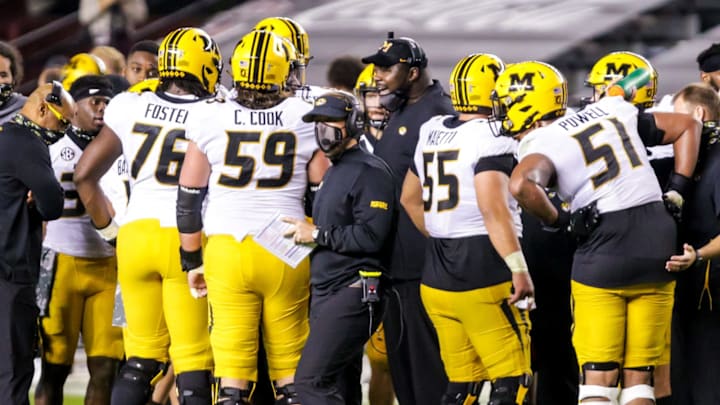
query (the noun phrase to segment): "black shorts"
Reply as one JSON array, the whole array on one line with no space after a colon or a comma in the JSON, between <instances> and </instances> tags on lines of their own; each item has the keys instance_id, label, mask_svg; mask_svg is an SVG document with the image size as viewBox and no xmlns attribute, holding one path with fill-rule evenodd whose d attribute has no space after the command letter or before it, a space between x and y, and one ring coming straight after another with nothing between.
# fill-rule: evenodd
<instances>
[{"instance_id":1,"label":"black shorts","mask_svg":"<svg viewBox=\"0 0 720 405\"><path fill-rule=\"evenodd\" d=\"M675 222L665 209L661 201L618 211L602 214L600 224L585 242L578 246L574 256L572 275L573 280L590 286L612 288L640 284L673 281L673 276L664 269L665 263L675 252L677 230Z\"/></svg>"},{"instance_id":2,"label":"black shorts","mask_svg":"<svg viewBox=\"0 0 720 405\"><path fill-rule=\"evenodd\" d=\"M458 238L429 238L428 245L422 279L422 283L430 287L447 291L466 291L498 284L511 280L511 273L504 261L496 251L487 234Z\"/></svg>"}]
</instances>

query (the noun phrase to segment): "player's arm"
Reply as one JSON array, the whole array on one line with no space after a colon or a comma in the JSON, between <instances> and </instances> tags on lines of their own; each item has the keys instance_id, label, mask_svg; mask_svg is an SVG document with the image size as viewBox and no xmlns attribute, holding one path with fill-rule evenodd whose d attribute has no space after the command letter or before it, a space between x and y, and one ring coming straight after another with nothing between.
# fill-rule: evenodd
<instances>
[{"instance_id":1,"label":"player's arm","mask_svg":"<svg viewBox=\"0 0 720 405\"><path fill-rule=\"evenodd\" d=\"M209 177L211 172L211 167L206 155L191 141L188 145L179 178L176 212L177 224L180 235L181 246L180 251L182 270L188 272L188 281L193 297L198 298L206 295L207 291L203 275L202 234L203 225L202 220L202 210L203 202L207 194Z\"/></svg>"},{"instance_id":2,"label":"player's arm","mask_svg":"<svg viewBox=\"0 0 720 405\"><path fill-rule=\"evenodd\" d=\"M547 225L552 226L556 226L561 219L559 213L545 192L545 188L554 181L556 174L555 167L551 160L542 154L535 153L525 156L514 169L510 178L510 191L521 206L530 213L538 218Z\"/></svg>"},{"instance_id":3,"label":"player's arm","mask_svg":"<svg viewBox=\"0 0 720 405\"><path fill-rule=\"evenodd\" d=\"M305 215L308 217L312 217L312 208L315 196L325 174L331 163L329 159L317 148L307 166L307 186L304 198L304 203Z\"/></svg>"},{"instance_id":4,"label":"player's arm","mask_svg":"<svg viewBox=\"0 0 720 405\"><path fill-rule=\"evenodd\" d=\"M675 165L674 172L688 178L692 177L696 165L700 142L702 123L691 116L687 114L663 112L652 113L655 125L661 138L659 143L664 144L673 144L675 160ZM641 131L641 137L643 137L643 131Z\"/></svg>"},{"instance_id":5,"label":"player's arm","mask_svg":"<svg viewBox=\"0 0 720 405\"><path fill-rule=\"evenodd\" d=\"M483 216L490 240L494 248L505 261L513 276L514 293L510 300L511 305L522 298L533 295L534 289L516 232L513 218L508 205L509 197L509 178L512 168L513 160L512 156L507 155L481 159L476 166L475 171L474 181L477 204Z\"/></svg>"},{"instance_id":6,"label":"player's arm","mask_svg":"<svg viewBox=\"0 0 720 405\"><path fill-rule=\"evenodd\" d=\"M111 128L105 125L95 139L87 146L77 164L73 178L77 191L84 206L93 223L99 230L104 239L110 241L114 239L117 234L117 226L112 220L112 212L108 201L99 183L103 175L109 170L113 163L122 153L122 145L120 140Z\"/></svg>"},{"instance_id":7,"label":"player's arm","mask_svg":"<svg viewBox=\"0 0 720 405\"><path fill-rule=\"evenodd\" d=\"M428 232L425 226L424 215L424 203L422 195L422 184L417 174L413 169L415 165L411 165L411 167L408 171L404 180L400 200L401 204L416 227L422 233L427 237L429 236Z\"/></svg>"}]
</instances>

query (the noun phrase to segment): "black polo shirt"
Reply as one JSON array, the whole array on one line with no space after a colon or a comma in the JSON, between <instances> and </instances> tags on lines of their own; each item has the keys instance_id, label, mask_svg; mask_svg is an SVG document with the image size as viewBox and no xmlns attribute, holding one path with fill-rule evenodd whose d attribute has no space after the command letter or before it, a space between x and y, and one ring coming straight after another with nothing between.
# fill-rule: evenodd
<instances>
[{"instance_id":1,"label":"black polo shirt","mask_svg":"<svg viewBox=\"0 0 720 405\"><path fill-rule=\"evenodd\" d=\"M27 127L12 122L3 124L0 128L0 278L17 283L37 283L40 260L42 237L42 222L59 218L63 211L64 201L63 190L56 179L51 164L48 148L41 138L32 133ZM31 190L34 202L27 205L27 192Z\"/></svg>"},{"instance_id":2,"label":"black polo shirt","mask_svg":"<svg viewBox=\"0 0 720 405\"><path fill-rule=\"evenodd\" d=\"M391 113L382 137L375 146L374 153L386 161L392 170L396 188L399 194L408 169L412 161L418 139L420 126L433 116L455 114L449 96L436 79L419 100L412 104L406 105L401 109ZM417 229L403 208L399 208L397 233L395 237L390 268L391 277L398 280L420 280L423 267L427 240Z\"/></svg>"}]
</instances>

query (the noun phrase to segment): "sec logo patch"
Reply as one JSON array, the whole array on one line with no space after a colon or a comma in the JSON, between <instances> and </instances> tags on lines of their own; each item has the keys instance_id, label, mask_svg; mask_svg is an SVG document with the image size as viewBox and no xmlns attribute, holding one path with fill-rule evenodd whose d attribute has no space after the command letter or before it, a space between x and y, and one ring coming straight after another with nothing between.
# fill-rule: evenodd
<instances>
[{"instance_id":1,"label":"sec logo patch","mask_svg":"<svg viewBox=\"0 0 720 405\"><path fill-rule=\"evenodd\" d=\"M64 147L61 151L60 155L64 161L72 161L75 156L75 152L72 148L68 147Z\"/></svg>"}]
</instances>

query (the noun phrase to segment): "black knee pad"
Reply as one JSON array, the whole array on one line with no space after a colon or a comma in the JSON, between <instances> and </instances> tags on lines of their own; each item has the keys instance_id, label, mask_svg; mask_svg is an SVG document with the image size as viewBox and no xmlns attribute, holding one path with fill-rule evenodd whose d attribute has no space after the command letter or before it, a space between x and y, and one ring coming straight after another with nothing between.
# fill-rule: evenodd
<instances>
[{"instance_id":1,"label":"black knee pad","mask_svg":"<svg viewBox=\"0 0 720 405\"><path fill-rule=\"evenodd\" d=\"M622 375L620 372L620 364L616 362L611 362L597 363L589 362L585 363L581 366L582 370L582 375L580 381L580 385L585 384L585 375L586 371L601 371L605 372L609 371L618 370L618 376L617 380L613 386L617 386L620 382Z\"/></svg>"},{"instance_id":2,"label":"black knee pad","mask_svg":"<svg viewBox=\"0 0 720 405\"><path fill-rule=\"evenodd\" d=\"M488 405L522 405L527 404L527 393L532 381L532 377L529 375L523 375L523 376L500 378L494 381L492 385L492 388Z\"/></svg>"},{"instance_id":3,"label":"black knee pad","mask_svg":"<svg viewBox=\"0 0 720 405\"><path fill-rule=\"evenodd\" d=\"M213 377L211 372L206 370L184 372L177 375L176 380L177 389L180 405L206 405L212 402L212 391Z\"/></svg>"},{"instance_id":4,"label":"black knee pad","mask_svg":"<svg viewBox=\"0 0 720 405\"><path fill-rule=\"evenodd\" d=\"M111 402L114 405L144 405L149 401L152 393L153 385L167 372L167 364L155 360L130 357L120 370L113 386Z\"/></svg>"},{"instance_id":5,"label":"black knee pad","mask_svg":"<svg viewBox=\"0 0 720 405\"><path fill-rule=\"evenodd\" d=\"M217 397L218 399L215 405L249 405L251 404L250 400L253 389L252 385L247 389L241 389L229 387L223 387L219 388Z\"/></svg>"},{"instance_id":6,"label":"black knee pad","mask_svg":"<svg viewBox=\"0 0 720 405\"><path fill-rule=\"evenodd\" d=\"M470 405L478 403L478 399L482 386L482 382L461 383L453 382L449 382L446 391L443 395L441 402L441 405Z\"/></svg>"},{"instance_id":7,"label":"black knee pad","mask_svg":"<svg viewBox=\"0 0 720 405\"><path fill-rule=\"evenodd\" d=\"M281 397L275 400L275 405L285 405L300 404L299 396L297 392L294 384L290 383L280 387L274 385L276 397Z\"/></svg>"}]
</instances>

